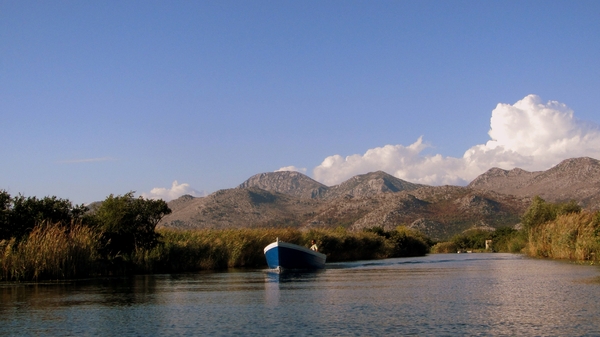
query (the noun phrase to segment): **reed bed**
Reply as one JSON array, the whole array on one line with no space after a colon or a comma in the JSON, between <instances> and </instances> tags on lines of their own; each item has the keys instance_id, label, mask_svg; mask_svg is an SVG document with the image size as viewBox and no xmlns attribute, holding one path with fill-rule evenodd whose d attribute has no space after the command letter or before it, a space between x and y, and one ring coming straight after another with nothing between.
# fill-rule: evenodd
<instances>
[{"instance_id":1,"label":"reed bed","mask_svg":"<svg viewBox=\"0 0 600 337\"><path fill-rule=\"evenodd\" d=\"M202 270L209 270L242 267L257 267L265 264L263 248L278 237L283 241L299 243L301 238L300 232L290 229L239 229L217 230L204 229L200 230L184 230L162 229L157 232L161 235L161 244L150 250L138 250L134 253L133 260L137 268L136 272L146 273L157 272L184 272Z\"/></svg>"},{"instance_id":2,"label":"reed bed","mask_svg":"<svg viewBox=\"0 0 600 337\"><path fill-rule=\"evenodd\" d=\"M162 244L151 250L136 250L133 259L137 273L168 272L182 272L230 268L259 267L264 267L266 263L263 250L269 243L278 240L309 247L312 239L317 241L320 251L328 255L328 262L382 258L389 257L393 248L385 239L372 233L364 232L348 232L342 229L335 230L317 229L305 231L289 228L257 228L259 229L197 230L181 230L163 229L158 231L161 236Z\"/></svg>"},{"instance_id":3,"label":"reed bed","mask_svg":"<svg viewBox=\"0 0 600 337\"><path fill-rule=\"evenodd\" d=\"M97 252L98 234L86 226L80 225L67 226L42 224L35 227L26 238L20 241L13 239L0 241L0 280L19 280L34 281L44 279L64 279L90 276L95 273L98 256Z\"/></svg>"},{"instance_id":4,"label":"reed bed","mask_svg":"<svg viewBox=\"0 0 600 337\"><path fill-rule=\"evenodd\" d=\"M196 230L183 230L161 229L156 232L160 235L160 243L151 249L137 248L132 253L109 256L100 254L101 233L82 225L67 226L55 225L42 225L34 228L32 232L21 240L12 239L0 241L0 280L9 281L29 281L79 278L93 276L108 276L150 273L175 273L232 268L260 268L266 266L263 248L278 238L282 241L309 247L312 239L316 240L320 251L328 255L328 262L376 259L391 257L422 255L426 253L421 249L414 248L413 241L421 243L419 247L424 245L419 237L411 237L411 232L401 231L390 237L385 237L369 231L351 232L342 228L334 229L313 229L306 231L290 228L267 228L212 230L208 229Z\"/></svg>"},{"instance_id":5,"label":"reed bed","mask_svg":"<svg viewBox=\"0 0 600 337\"><path fill-rule=\"evenodd\" d=\"M600 213L583 212L563 215L558 216L555 220L544 223L529 230L529 239L525 251L528 255L538 257L545 257L557 259L568 259L582 261L596 261L600 260Z\"/></svg>"}]
</instances>

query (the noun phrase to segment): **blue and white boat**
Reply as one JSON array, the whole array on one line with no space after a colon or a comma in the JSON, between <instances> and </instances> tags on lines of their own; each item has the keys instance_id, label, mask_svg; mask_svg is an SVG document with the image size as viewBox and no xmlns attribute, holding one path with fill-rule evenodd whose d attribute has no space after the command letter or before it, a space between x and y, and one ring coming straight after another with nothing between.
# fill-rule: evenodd
<instances>
[{"instance_id":1,"label":"blue and white boat","mask_svg":"<svg viewBox=\"0 0 600 337\"><path fill-rule=\"evenodd\" d=\"M268 265L270 269L286 270L293 269L320 269L325 268L326 255L298 245L280 241L277 238L277 241L270 244L264 248L264 252Z\"/></svg>"}]
</instances>

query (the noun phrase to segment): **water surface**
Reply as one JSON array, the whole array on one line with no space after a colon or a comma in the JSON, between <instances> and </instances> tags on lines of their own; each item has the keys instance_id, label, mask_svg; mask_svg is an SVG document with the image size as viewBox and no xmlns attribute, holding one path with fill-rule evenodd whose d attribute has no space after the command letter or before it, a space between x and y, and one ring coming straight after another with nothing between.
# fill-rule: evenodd
<instances>
[{"instance_id":1,"label":"water surface","mask_svg":"<svg viewBox=\"0 0 600 337\"><path fill-rule=\"evenodd\" d=\"M300 335L323 336L339 335L344 336L423 335L452 336L472 335L489 336L600 336L600 270L595 266L584 266L565 262L533 259L511 254L436 254L425 257L329 264L326 270L313 273L278 274L265 270L242 270L214 273L139 276L135 278L35 284L0 284L0 335L155 336L193 336L202 335L225 336L296 336Z\"/></svg>"}]
</instances>

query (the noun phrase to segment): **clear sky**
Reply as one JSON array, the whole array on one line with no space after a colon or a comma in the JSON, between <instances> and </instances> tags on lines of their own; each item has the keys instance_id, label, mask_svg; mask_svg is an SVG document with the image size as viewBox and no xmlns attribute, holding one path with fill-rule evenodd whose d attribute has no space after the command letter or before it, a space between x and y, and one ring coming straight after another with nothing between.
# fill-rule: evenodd
<instances>
[{"instance_id":1,"label":"clear sky","mask_svg":"<svg viewBox=\"0 0 600 337\"><path fill-rule=\"evenodd\" d=\"M355 175L380 169L408 181L437 185L446 183L464 185L491 167L544 170L569 157L588 156L600 159L600 1L88 1L0 1L0 187L12 195L57 196L82 204L133 191L140 195L170 199L185 193L198 195L236 186L254 174L282 169L298 170L330 186Z\"/></svg>"}]
</instances>

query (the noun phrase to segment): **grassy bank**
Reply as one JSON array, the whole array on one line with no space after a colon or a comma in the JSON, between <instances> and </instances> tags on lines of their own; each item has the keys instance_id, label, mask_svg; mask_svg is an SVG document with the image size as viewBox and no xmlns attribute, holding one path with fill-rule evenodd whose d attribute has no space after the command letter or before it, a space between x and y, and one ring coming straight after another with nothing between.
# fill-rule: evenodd
<instances>
[{"instance_id":1,"label":"grassy bank","mask_svg":"<svg viewBox=\"0 0 600 337\"><path fill-rule=\"evenodd\" d=\"M478 230L471 230L455 236L450 241L437 244L430 250L434 253L449 253L461 250L485 250L485 240L492 240L492 244L489 250L499 252L522 253L534 257L596 262L600 260L600 211L593 212L582 210L575 202L561 203L549 203L540 198L536 197L521 219L522 229L501 228L493 232L489 232Z\"/></svg>"},{"instance_id":2,"label":"grassy bank","mask_svg":"<svg viewBox=\"0 0 600 337\"><path fill-rule=\"evenodd\" d=\"M260 268L266 266L263 250L265 246L278 239L308 247L312 238L317 241L320 251L328 255L328 262L386 258L391 257L425 255L429 249L429 243L420 233L401 227L392 231L384 231L378 228L360 232L350 232L343 229L314 229L307 232L289 228L271 229L189 230L158 230L159 244L152 248L137 248L131 253L119 253L108 256L102 254L100 234L85 226L42 225L37 227L21 240L12 239L0 241L0 280L20 281L64 279L143 273L173 273L246 267Z\"/></svg>"},{"instance_id":3,"label":"grassy bank","mask_svg":"<svg viewBox=\"0 0 600 337\"><path fill-rule=\"evenodd\" d=\"M469 230L454 236L450 241L438 243L431 248L431 253L455 253L459 251L490 252L497 252L520 253L527 243L527 236L524 231L520 231L507 227L501 227L494 231L490 231L478 229ZM491 243L486 247L486 240L491 240Z\"/></svg>"}]
</instances>

